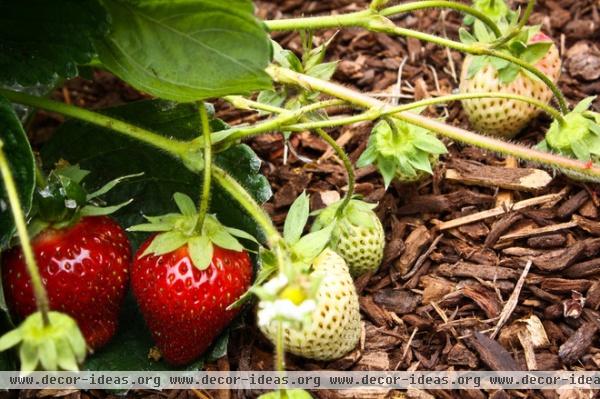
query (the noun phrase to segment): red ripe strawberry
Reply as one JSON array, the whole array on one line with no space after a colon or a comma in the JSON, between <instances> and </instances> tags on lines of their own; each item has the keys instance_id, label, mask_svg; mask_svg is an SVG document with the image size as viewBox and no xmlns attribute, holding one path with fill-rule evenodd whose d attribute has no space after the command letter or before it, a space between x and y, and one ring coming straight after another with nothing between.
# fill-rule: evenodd
<instances>
[{"instance_id":1,"label":"red ripe strawberry","mask_svg":"<svg viewBox=\"0 0 600 399\"><path fill-rule=\"evenodd\" d=\"M238 313L237 309L227 310L228 306L237 300L250 286L252 279L252 264L246 251L239 252L221 248L214 244L211 264L204 270L200 270L193 264L186 245L166 254L141 256L154 238L153 236L141 246L135 258L131 275L133 291L153 337L165 360L174 365L181 365L191 362L206 350L213 341Z\"/></svg>"},{"instance_id":2,"label":"red ripe strawberry","mask_svg":"<svg viewBox=\"0 0 600 399\"><path fill-rule=\"evenodd\" d=\"M181 212L154 217L147 217L148 223L131 227L129 231L161 232L143 243L135 257L131 273L132 289L137 302L163 358L172 365L184 365L199 357L238 313L239 309L227 309L248 290L252 281L252 263L247 253L235 237L255 240L252 236L240 230L223 226L214 215L206 215L200 224L194 203L187 195L176 193L174 199Z\"/></svg>"},{"instance_id":3,"label":"red ripe strawberry","mask_svg":"<svg viewBox=\"0 0 600 399\"><path fill-rule=\"evenodd\" d=\"M488 57L474 57L470 55L465 58L462 69L460 88L460 93L480 93L501 92L519 95L536 99L544 103L549 103L553 95L551 91L540 79L505 61ZM470 122L473 127L483 133L508 138L512 138L518 133L534 118L542 111L535 106L521 101L495 98L463 100L462 104ZM522 38L520 46L515 45L510 48L518 52L511 55L531 63L548 77L556 83L560 75L561 62L558 50L550 38L541 32L535 33L530 29L530 39ZM542 57L540 49L546 51ZM524 48L523 42L529 43Z\"/></svg>"},{"instance_id":4,"label":"red ripe strawberry","mask_svg":"<svg viewBox=\"0 0 600 399\"><path fill-rule=\"evenodd\" d=\"M131 254L128 240L124 232L118 224L106 216L82 218L74 224L61 229L47 228L36 236L32 242L33 249L48 296L51 309L69 314L77 321L89 347L96 349L107 343L116 332L119 312L125 294L128 280L128 270ZM7 301L13 312L22 319L36 311L36 304L21 248L17 246L9 250L2 258L2 277Z\"/></svg>"}]
</instances>

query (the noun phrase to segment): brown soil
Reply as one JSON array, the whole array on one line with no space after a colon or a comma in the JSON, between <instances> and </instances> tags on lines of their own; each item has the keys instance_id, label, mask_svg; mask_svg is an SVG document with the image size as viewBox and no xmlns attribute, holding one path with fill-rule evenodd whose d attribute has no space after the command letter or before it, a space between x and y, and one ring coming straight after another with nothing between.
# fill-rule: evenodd
<instances>
[{"instance_id":1,"label":"brown soil","mask_svg":"<svg viewBox=\"0 0 600 399\"><path fill-rule=\"evenodd\" d=\"M595 185L577 183L558 174L551 182L532 192L513 184L536 167L473 148L447 142L450 154L442 157L433 176L415 185L395 183L385 192L380 176L371 168L358 169L358 191L368 201L380 203L377 211L386 229L387 246L384 263L376 275L367 275L357 281L365 332L365 343L344 358L331 363L317 363L288 356L288 368L312 370L443 370L562 369L597 370L600 365L600 343L597 332L600 327L600 229L598 189ZM372 95L391 93L402 64L402 102L451 93L456 87L463 55L429 44L355 30L337 32L327 57L341 60L334 80ZM344 169L322 140L305 132L291 138L292 153L284 166L281 135L265 135L250 142L264 162L263 171L273 185L274 197L266 206L278 226L283 222L289 205L304 189L310 194L314 210L344 191L346 183ZM532 17L559 44L564 64L560 85L571 103L600 92L600 7L596 0L541 0ZM79 79L69 82L54 96L78 105L95 108L136 100L143 97L106 73L95 72L93 81ZM208 367L221 370L271 370L273 348L251 324L234 335L229 356ZM366 0L333 0L325 1L257 1L259 15L263 18L355 11L364 8ZM462 19L458 14L427 10L396 19L401 26L455 38ZM460 392L425 391L409 397L470 398L503 397L560 398L556 392L487 392L477 390ZM371 125L363 123L331 131L355 161L364 149ZM259 392L154 392L140 391L130 394L141 397L251 398ZM516 139L530 146L540 141L550 119L541 116ZM458 103L427 110L432 115L445 116L449 123L469 127ZM61 120L43 113L34 121L35 140L43 140ZM218 115L232 124L253 120L253 116L220 105ZM548 344L533 348L521 319L532 321L530 334L546 333ZM278 33L273 36L286 48L300 50L298 34ZM367 393L355 392L315 391L317 398L367 397ZM504 211L488 218L477 217L479 212L504 206ZM105 397L104 393L64 392L69 397ZM539 199L535 205L523 208L507 205L532 198ZM488 337L504 316L510 316L491 341ZM336 31L318 32L317 41L331 37ZM386 392L369 397L401 397L398 392ZM533 264L523 282L523 268L530 259ZM511 296L523 284L515 307ZM488 332L487 337L474 331Z\"/></svg>"}]
</instances>

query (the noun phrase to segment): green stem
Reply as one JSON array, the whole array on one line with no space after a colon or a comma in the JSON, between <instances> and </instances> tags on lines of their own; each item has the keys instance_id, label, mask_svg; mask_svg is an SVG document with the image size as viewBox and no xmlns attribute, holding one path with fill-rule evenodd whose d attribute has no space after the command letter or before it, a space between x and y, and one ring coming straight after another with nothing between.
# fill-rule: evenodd
<instances>
[{"instance_id":1,"label":"green stem","mask_svg":"<svg viewBox=\"0 0 600 399\"><path fill-rule=\"evenodd\" d=\"M298 18L271 20L265 22L269 30L273 31L282 30L293 30L316 29L331 28L348 26L353 25L358 27L362 20L375 16L390 16L422 9L427 8L447 8L468 14L479 19L491 29L497 37L501 37L501 32L495 23L491 19L481 12L472 7L452 1L432 0L425 0L403 4L382 9L378 11L371 9L340 15L332 15Z\"/></svg>"},{"instance_id":2,"label":"green stem","mask_svg":"<svg viewBox=\"0 0 600 399\"><path fill-rule=\"evenodd\" d=\"M244 188L240 183L239 183L224 170L216 165L212 165L212 176L223 189L228 192L257 223L265 233L268 244L272 249L277 247L283 240L280 234L273 224L270 218L260 206Z\"/></svg>"},{"instance_id":3,"label":"green stem","mask_svg":"<svg viewBox=\"0 0 600 399\"><path fill-rule=\"evenodd\" d=\"M14 102L58 113L110 129L160 149L178 158L185 158L189 150L189 146L187 143L167 138L150 131L120 120L95 112L78 107L40 97L34 96L24 93L0 88L0 95Z\"/></svg>"},{"instance_id":4,"label":"green stem","mask_svg":"<svg viewBox=\"0 0 600 399\"><path fill-rule=\"evenodd\" d=\"M37 308L41 313L44 327L50 324L48 315L49 309L49 301L39 272L31 245L27 229L26 221L17 191L15 182L3 149L3 143L0 139L0 173L4 181L5 188L22 249L29 276L30 276L33 291L36 301Z\"/></svg>"},{"instance_id":5,"label":"green stem","mask_svg":"<svg viewBox=\"0 0 600 399\"><path fill-rule=\"evenodd\" d=\"M503 59L519 66L535 75L547 85L558 101L561 113L566 114L569 110L566 99L558 87L549 77L532 65L514 56L477 43L469 45L433 35L396 26L392 21L382 15L367 10L355 13L314 17L300 18L285 20L267 21L267 26L272 30L314 29L325 28L360 27L371 31L414 38L424 41L433 43L466 53L473 55L485 55Z\"/></svg>"},{"instance_id":6,"label":"green stem","mask_svg":"<svg viewBox=\"0 0 600 399\"><path fill-rule=\"evenodd\" d=\"M211 130L208 113L204 103L200 103L200 116L201 120L202 136L204 139L204 160L203 183L202 192L199 205L198 218L196 226L196 231L201 232L205 218L209 208L211 187L211 177L212 155Z\"/></svg>"},{"instance_id":7,"label":"green stem","mask_svg":"<svg viewBox=\"0 0 600 399\"><path fill-rule=\"evenodd\" d=\"M275 364L276 370L282 374L285 372L285 351L283 335L283 321L279 320L278 322L276 340L276 347ZM282 399L287 397L285 386L282 383L279 389L280 395Z\"/></svg>"},{"instance_id":8,"label":"green stem","mask_svg":"<svg viewBox=\"0 0 600 399\"><path fill-rule=\"evenodd\" d=\"M527 7L518 24L511 30L509 34L508 34L496 41L492 43L492 48L496 49L500 47L508 42L522 31L529 19L534 9L536 1L534 0L529 0Z\"/></svg>"},{"instance_id":9,"label":"green stem","mask_svg":"<svg viewBox=\"0 0 600 399\"><path fill-rule=\"evenodd\" d=\"M490 137L473 133L461 128L447 124L409 112L401 112L393 115L397 118L460 142L518 158L546 165L552 167L562 168L576 172L596 180L600 179L600 168L584 162L537 150L514 144ZM374 98L337 84L312 77L272 65L267 68L267 71L275 81L288 84L295 84L339 98L364 108L378 108L388 110L390 106Z\"/></svg>"},{"instance_id":10,"label":"green stem","mask_svg":"<svg viewBox=\"0 0 600 399\"><path fill-rule=\"evenodd\" d=\"M490 28L496 37L501 37L502 34L496 23L484 13L468 5L452 1L426 0L416 2L406 3L386 8L379 12L380 15L388 17L397 14L415 11L418 10L432 8L443 8L452 9L472 16L478 19Z\"/></svg>"},{"instance_id":11,"label":"green stem","mask_svg":"<svg viewBox=\"0 0 600 399\"><path fill-rule=\"evenodd\" d=\"M337 215L342 215L344 210L347 206L354 195L355 185L355 175L352 163L346 153L327 132L320 128L315 128L314 131L333 148L333 149L342 162L346 170L348 183L348 189L344 198L337 211Z\"/></svg>"},{"instance_id":12,"label":"green stem","mask_svg":"<svg viewBox=\"0 0 600 399\"><path fill-rule=\"evenodd\" d=\"M322 108L343 104L343 101L336 99L314 103L300 108L296 110L286 110L278 116L260 123L247 127L237 127L220 131L214 134L213 140L213 144L219 143L226 139L229 141L236 141L245 137L280 130L280 128L293 121L296 121L306 114ZM191 144L194 148L203 145L201 142L195 141ZM235 104L239 107L242 104L237 97ZM254 102L248 99L246 103L248 107Z\"/></svg>"},{"instance_id":13,"label":"green stem","mask_svg":"<svg viewBox=\"0 0 600 399\"><path fill-rule=\"evenodd\" d=\"M561 123L565 123L563 115L558 110L547 104L536 99L523 96L500 92L492 92L488 93L464 93L430 98L408 104L388 108L384 110L380 108L374 109L370 109L361 114L348 117L319 121L314 121L290 125L283 127L287 130L292 131L304 131L319 128L327 128L339 126L343 126L363 121L373 120L398 113L432 105L451 102L452 101L486 98L502 98L512 100L525 102L533 105L543 110Z\"/></svg>"}]
</instances>

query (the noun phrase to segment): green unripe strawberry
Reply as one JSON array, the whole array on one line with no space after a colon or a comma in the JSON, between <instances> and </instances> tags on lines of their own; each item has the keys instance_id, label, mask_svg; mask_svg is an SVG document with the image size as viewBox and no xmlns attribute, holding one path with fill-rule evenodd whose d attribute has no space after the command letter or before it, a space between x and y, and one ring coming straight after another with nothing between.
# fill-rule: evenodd
<instances>
[{"instance_id":1,"label":"green unripe strawberry","mask_svg":"<svg viewBox=\"0 0 600 399\"><path fill-rule=\"evenodd\" d=\"M425 129L393 118L389 118L380 121L374 126L366 149L356 163L356 167L363 167L371 164L376 165L384 180L386 189L394 178L404 182L413 182L419 180L428 174L432 174L432 165L436 163L439 155L447 152L444 144L435 137L432 133Z\"/></svg>"},{"instance_id":2,"label":"green unripe strawberry","mask_svg":"<svg viewBox=\"0 0 600 399\"><path fill-rule=\"evenodd\" d=\"M310 316L310 320L299 328L295 328L287 323L282 323L284 343L286 351L302 357L316 360L327 361L338 359L355 348L359 341L361 333L360 313L357 293L345 262L338 254L329 249L325 249L312 263L312 269L311 278L320 281L315 297L316 306ZM259 328L272 342L276 342L280 321L275 320L265 325L259 324Z\"/></svg>"},{"instance_id":3,"label":"green unripe strawberry","mask_svg":"<svg viewBox=\"0 0 600 399\"><path fill-rule=\"evenodd\" d=\"M377 206L358 200L351 200L340 215L338 211L342 201L337 202L318 212L318 216L313 225L313 232L333 223L334 225L329 243L329 247L335 251L346 261L351 275L355 278L369 271L376 271L379 267L383 257L385 242L384 229L379 219L373 210Z\"/></svg>"}]
</instances>

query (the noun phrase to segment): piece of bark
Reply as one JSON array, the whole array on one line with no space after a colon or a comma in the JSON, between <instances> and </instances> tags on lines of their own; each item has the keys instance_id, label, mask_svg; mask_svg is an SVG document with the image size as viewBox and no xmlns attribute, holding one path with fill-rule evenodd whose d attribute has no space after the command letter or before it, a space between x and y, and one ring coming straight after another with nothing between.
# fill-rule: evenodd
<instances>
[{"instance_id":1,"label":"piece of bark","mask_svg":"<svg viewBox=\"0 0 600 399\"><path fill-rule=\"evenodd\" d=\"M560 247L564 245L567 240L564 234L557 233L555 234L548 234L540 236L534 237L530 237L527 241L527 245L530 247L540 249L546 249Z\"/></svg>"},{"instance_id":2,"label":"piece of bark","mask_svg":"<svg viewBox=\"0 0 600 399\"><path fill-rule=\"evenodd\" d=\"M585 292L592 285L591 281L587 280L574 280L558 278L546 278L542 281L541 288L552 293L567 293L573 291Z\"/></svg>"},{"instance_id":3,"label":"piece of bark","mask_svg":"<svg viewBox=\"0 0 600 399\"><path fill-rule=\"evenodd\" d=\"M391 366L389 356L387 352L383 351L369 351L364 354L352 369L354 371L383 371L390 370Z\"/></svg>"},{"instance_id":4,"label":"piece of bark","mask_svg":"<svg viewBox=\"0 0 600 399\"><path fill-rule=\"evenodd\" d=\"M563 219L570 216L578 210L582 206L586 203L589 198L589 194L587 190L582 190L567 200L560 206L556 212L556 216Z\"/></svg>"},{"instance_id":5,"label":"piece of bark","mask_svg":"<svg viewBox=\"0 0 600 399\"><path fill-rule=\"evenodd\" d=\"M585 251L586 247L585 243L579 240L577 243L563 250L553 251L539 256L532 259L534 265L539 269L545 271L558 271L566 268L575 262L581 254Z\"/></svg>"},{"instance_id":6,"label":"piece of bark","mask_svg":"<svg viewBox=\"0 0 600 399\"><path fill-rule=\"evenodd\" d=\"M443 264L438 267L437 270L440 275L448 277L467 277L478 278L486 280L493 280L497 279L504 280L517 280L521 274L518 271L510 268L496 266L478 265L465 262L459 262L453 265L447 264Z\"/></svg>"},{"instance_id":7,"label":"piece of bark","mask_svg":"<svg viewBox=\"0 0 600 399\"><path fill-rule=\"evenodd\" d=\"M404 275L408 272L420 255L423 250L431 241L431 234L425 226L420 226L411 232L405 241L405 249L401 256L394 264L396 269L400 275Z\"/></svg>"},{"instance_id":8,"label":"piece of bark","mask_svg":"<svg viewBox=\"0 0 600 399\"><path fill-rule=\"evenodd\" d=\"M489 399L511 399L511 397L506 391L502 390L497 390L490 394Z\"/></svg>"},{"instance_id":9,"label":"piece of bark","mask_svg":"<svg viewBox=\"0 0 600 399\"><path fill-rule=\"evenodd\" d=\"M573 228L579 226L575 221L541 227L540 228L528 229L524 231L508 234L500 237L498 241L500 245L502 242L520 239L534 236L538 236L556 232L561 230Z\"/></svg>"},{"instance_id":10,"label":"piece of bark","mask_svg":"<svg viewBox=\"0 0 600 399\"><path fill-rule=\"evenodd\" d=\"M580 208L578 213L582 216L587 218L596 219L598 216L598 210L593 200L590 199Z\"/></svg>"},{"instance_id":11,"label":"piece of bark","mask_svg":"<svg viewBox=\"0 0 600 399\"><path fill-rule=\"evenodd\" d=\"M477 162L457 159L452 162L452 166L456 169L447 169L445 176L446 180L456 181L462 184L489 187L498 187L514 191L520 191L535 192L545 187L552 181L552 177L546 172L540 169L522 168L508 168L484 165Z\"/></svg>"},{"instance_id":12,"label":"piece of bark","mask_svg":"<svg viewBox=\"0 0 600 399\"><path fill-rule=\"evenodd\" d=\"M374 293L373 300L379 305L383 307L387 310L399 314L406 314L414 311L421 301L421 296L409 290L385 289Z\"/></svg>"},{"instance_id":13,"label":"piece of bark","mask_svg":"<svg viewBox=\"0 0 600 399\"><path fill-rule=\"evenodd\" d=\"M429 195L413 197L407 199L407 205L400 207L397 211L397 215L406 215L428 213L440 213L460 208L467 205L479 205L492 203L494 200L493 196L481 194L468 190L458 190L449 194L443 195Z\"/></svg>"},{"instance_id":14,"label":"piece of bark","mask_svg":"<svg viewBox=\"0 0 600 399\"><path fill-rule=\"evenodd\" d=\"M575 278L589 277L600 273L600 258L596 258L584 262L576 263L563 270L562 275L566 277Z\"/></svg>"},{"instance_id":15,"label":"piece of bark","mask_svg":"<svg viewBox=\"0 0 600 399\"><path fill-rule=\"evenodd\" d=\"M593 341L595 335L598 330L598 326L592 322L586 322L573 334L569 337L567 341L560 346L558 354L562 361L566 364L572 364L578 360L587 352Z\"/></svg>"},{"instance_id":16,"label":"piece of bark","mask_svg":"<svg viewBox=\"0 0 600 399\"><path fill-rule=\"evenodd\" d=\"M551 320L556 320L563 317L563 307L562 303L556 303L546 307L543 312L544 318Z\"/></svg>"},{"instance_id":17,"label":"piece of bark","mask_svg":"<svg viewBox=\"0 0 600 399\"><path fill-rule=\"evenodd\" d=\"M433 325L433 321L429 319L425 318L413 313L407 314L401 317L403 321L412 326L416 327L420 330L428 330L432 329Z\"/></svg>"},{"instance_id":18,"label":"piece of bark","mask_svg":"<svg viewBox=\"0 0 600 399\"><path fill-rule=\"evenodd\" d=\"M472 286L467 286L462 289L462 294L474 301L485 313L488 319L497 317L500 313L502 309L502 306L499 301L496 293L480 285L470 285Z\"/></svg>"},{"instance_id":19,"label":"piece of bark","mask_svg":"<svg viewBox=\"0 0 600 399\"><path fill-rule=\"evenodd\" d=\"M452 347L450 351L447 355L447 360L449 364L454 365L463 366L467 366L471 369L475 369L478 364L478 360L477 356L464 345L459 342Z\"/></svg>"},{"instance_id":20,"label":"piece of bark","mask_svg":"<svg viewBox=\"0 0 600 399\"><path fill-rule=\"evenodd\" d=\"M509 352L505 349L496 341L481 333L476 331L472 337L467 340L473 348L477 351L483 363L485 363L492 371L521 371L521 369Z\"/></svg>"},{"instance_id":21,"label":"piece of bark","mask_svg":"<svg viewBox=\"0 0 600 399\"><path fill-rule=\"evenodd\" d=\"M389 326L393 326L394 322L393 318L388 314L388 312L374 302L373 298L370 296L362 296L358 298L361 311L374 323L378 326L382 327Z\"/></svg>"},{"instance_id":22,"label":"piece of bark","mask_svg":"<svg viewBox=\"0 0 600 399\"><path fill-rule=\"evenodd\" d=\"M529 291L537 297L551 303L556 303L560 302L562 298L559 296L549 293L542 289L533 285L529 285L528 287Z\"/></svg>"},{"instance_id":23,"label":"piece of bark","mask_svg":"<svg viewBox=\"0 0 600 399\"><path fill-rule=\"evenodd\" d=\"M593 281L593 282L587 293L586 300L586 304L590 309L597 310L600 308L600 281Z\"/></svg>"},{"instance_id":24,"label":"piece of bark","mask_svg":"<svg viewBox=\"0 0 600 399\"><path fill-rule=\"evenodd\" d=\"M420 278L420 284L424 287L422 301L425 305L435 301L439 301L441 299L446 295L451 292L455 290L456 284L448 280L438 277L427 275Z\"/></svg>"},{"instance_id":25,"label":"piece of bark","mask_svg":"<svg viewBox=\"0 0 600 399\"><path fill-rule=\"evenodd\" d=\"M595 236L600 236L600 222L588 219L584 217L577 215L573 215L573 221L575 221L580 228L586 231Z\"/></svg>"},{"instance_id":26,"label":"piece of bark","mask_svg":"<svg viewBox=\"0 0 600 399\"><path fill-rule=\"evenodd\" d=\"M454 228L466 224L471 223L493 217L499 216L507 212L505 206L495 207L495 208L455 219L439 224L437 229L444 230ZM550 194L532 198L515 203L511 208L513 211L524 209L533 206L551 202L557 199L562 198L562 194L558 193L559 194Z\"/></svg>"},{"instance_id":27,"label":"piece of bark","mask_svg":"<svg viewBox=\"0 0 600 399\"><path fill-rule=\"evenodd\" d=\"M523 219L523 215L515 212L506 215L493 223L491 230L484 243L484 246L489 248L496 244L499 238L514 225L514 224Z\"/></svg>"}]
</instances>

